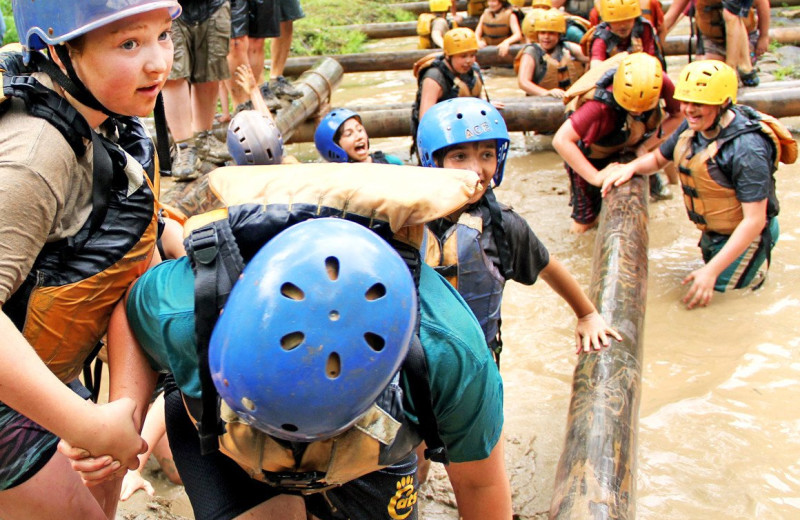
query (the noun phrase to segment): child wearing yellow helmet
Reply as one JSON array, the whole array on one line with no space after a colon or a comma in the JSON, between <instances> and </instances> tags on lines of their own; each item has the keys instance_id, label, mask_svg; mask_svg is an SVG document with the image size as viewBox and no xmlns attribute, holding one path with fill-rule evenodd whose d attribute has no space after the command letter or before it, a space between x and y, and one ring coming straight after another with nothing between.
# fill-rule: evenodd
<instances>
[{"instance_id":1,"label":"child wearing yellow helmet","mask_svg":"<svg viewBox=\"0 0 800 520\"><path fill-rule=\"evenodd\" d=\"M642 16L643 12L639 0L598 0L599 10L602 21L586 34L582 42L584 53L590 57L590 66L594 66L608 58L622 52L644 52L658 58L664 69L666 65L660 47L660 42L654 26Z\"/></svg>"},{"instance_id":2,"label":"child wearing yellow helmet","mask_svg":"<svg viewBox=\"0 0 800 520\"><path fill-rule=\"evenodd\" d=\"M417 24L417 33L419 37L419 42L418 46L420 49L443 48L443 38L445 33L453 27L453 21L447 19L447 14L453 6L452 0L430 0L429 5L430 12L420 14Z\"/></svg>"},{"instance_id":3,"label":"child wearing yellow helmet","mask_svg":"<svg viewBox=\"0 0 800 520\"><path fill-rule=\"evenodd\" d=\"M485 94L483 78L476 60L479 44L475 33L470 28L461 27L452 29L445 34L443 45L444 54L430 54L414 64L414 74L418 82L418 90L412 112L412 144L411 155L415 155L416 145L416 131L420 120L427 110L440 101L458 97L480 97ZM494 102L495 107L502 108L502 103Z\"/></svg>"},{"instance_id":4,"label":"child wearing yellow helmet","mask_svg":"<svg viewBox=\"0 0 800 520\"><path fill-rule=\"evenodd\" d=\"M571 185L572 232L582 233L596 225L602 202L600 190L605 174L603 169L612 163L645 153L654 147L680 124L679 103L673 99L674 85L663 71L658 60L646 53L636 53L623 58L616 69L609 69L591 89L587 90L578 98L578 107L556 133L552 145L565 161ZM567 92L568 99L580 86L580 82ZM665 103L666 119L663 115L660 102L663 98Z\"/></svg>"},{"instance_id":5,"label":"child wearing yellow helmet","mask_svg":"<svg viewBox=\"0 0 800 520\"><path fill-rule=\"evenodd\" d=\"M651 23L655 29L661 41L666 37L667 29L665 22L665 14L659 0L639 0L639 4L641 9L641 16ZM602 21L600 13L597 5L592 8L589 19L592 26L599 25Z\"/></svg>"},{"instance_id":6,"label":"child wearing yellow helmet","mask_svg":"<svg viewBox=\"0 0 800 520\"><path fill-rule=\"evenodd\" d=\"M511 45L522 40L520 21L521 14L506 0L488 0L488 6L479 19L475 32L480 49L489 46L497 46L499 56L506 56Z\"/></svg>"},{"instance_id":7,"label":"child wearing yellow helmet","mask_svg":"<svg viewBox=\"0 0 800 520\"><path fill-rule=\"evenodd\" d=\"M584 72L584 66L588 61L577 44L564 41L563 37L566 31L566 16L559 9L541 10L533 21L531 35L536 42L528 44L519 52L515 60L515 65L518 75L518 85L527 95L563 98L566 89L576 81Z\"/></svg>"},{"instance_id":8,"label":"child wearing yellow helmet","mask_svg":"<svg viewBox=\"0 0 800 520\"><path fill-rule=\"evenodd\" d=\"M690 286L682 301L690 308L709 305L715 292L751 287L758 288L764 281L771 257L771 251L778 239L779 229L777 218L779 208L773 175L780 162L791 164L797 158L797 144L786 129L774 119L745 106L736 104L737 74L731 67L716 59L692 62L681 71L674 97L679 101L685 120L675 132L655 150L609 172L603 182L603 193L626 182L635 174L647 175L673 160L678 166L688 216L702 232L699 245L706 265L689 273L681 282Z\"/></svg>"}]
</instances>

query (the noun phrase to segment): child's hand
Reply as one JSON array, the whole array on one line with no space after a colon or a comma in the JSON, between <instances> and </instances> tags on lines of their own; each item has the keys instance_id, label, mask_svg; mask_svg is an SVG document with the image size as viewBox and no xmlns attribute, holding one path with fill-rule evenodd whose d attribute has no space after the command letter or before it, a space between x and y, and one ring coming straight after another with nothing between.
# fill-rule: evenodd
<instances>
[{"instance_id":1,"label":"child's hand","mask_svg":"<svg viewBox=\"0 0 800 520\"><path fill-rule=\"evenodd\" d=\"M151 483L142 477L141 473L137 470L129 470L123 480L121 489L120 500L124 501L131 497L134 493L140 489L142 489L150 496L154 496L154 489Z\"/></svg>"},{"instance_id":2,"label":"child's hand","mask_svg":"<svg viewBox=\"0 0 800 520\"><path fill-rule=\"evenodd\" d=\"M508 43L504 41L505 42L501 42L498 46L498 54L501 58L507 55L509 51L510 43Z\"/></svg>"},{"instance_id":3,"label":"child's hand","mask_svg":"<svg viewBox=\"0 0 800 520\"><path fill-rule=\"evenodd\" d=\"M629 181L635 173L635 169L630 165L631 163L626 164L612 163L602 170L600 173L603 178L601 188L602 197L606 197L613 187L617 187Z\"/></svg>"},{"instance_id":4,"label":"child's hand","mask_svg":"<svg viewBox=\"0 0 800 520\"><path fill-rule=\"evenodd\" d=\"M711 270L707 265L704 266L692 272L683 279L682 285L686 285L687 283L691 283L689 290L681 301L686 304L688 309L692 309L697 306L707 306L711 301L713 297L715 284L717 276Z\"/></svg>"},{"instance_id":5,"label":"child's hand","mask_svg":"<svg viewBox=\"0 0 800 520\"><path fill-rule=\"evenodd\" d=\"M609 335L620 341L623 339L619 333L608 325L604 319L598 312L594 311L578 319L575 331L576 347L576 353L589 352L593 349L599 351L603 347L608 347L610 344Z\"/></svg>"},{"instance_id":6,"label":"child's hand","mask_svg":"<svg viewBox=\"0 0 800 520\"><path fill-rule=\"evenodd\" d=\"M234 74L236 83L244 92L249 93L257 86L256 81L251 68L248 64L241 64L236 70Z\"/></svg>"},{"instance_id":7,"label":"child's hand","mask_svg":"<svg viewBox=\"0 0 800 520\"><path fill-rule=\"evenodd\" d=\"M491 103L493 106L499 110L503 110L505 108L505 104L501 101L494 99L496 100L492 100Z\"/></svg>"},{"instance_id":8,"label":"child's hand","mask_svg":"<svg viewBox=\"0 0 800 520\"><path fill-rule=\"evenodd\" d=\"M562 89L558 88L554 88L549 90L548 90L546 95L558 99L563 99L565 96L565 91Z\"/></svg>"}]
</instances>

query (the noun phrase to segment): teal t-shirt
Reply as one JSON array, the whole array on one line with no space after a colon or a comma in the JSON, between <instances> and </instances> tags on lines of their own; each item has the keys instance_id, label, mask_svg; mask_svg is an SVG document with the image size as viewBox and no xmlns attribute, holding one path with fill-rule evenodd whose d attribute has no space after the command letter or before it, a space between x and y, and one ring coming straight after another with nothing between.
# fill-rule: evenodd
<instances>
[{"instance_id":1,"label":"teal t-shirt","mask_svg":"<svg viewBox=\"0 0 800 520\"><path fill-rule=\"evenodd\" d=\"M463 300L447 281L427 266L423 265L420 281L420 339L428 364L432 400L442 439L453 463L486 459L498 440L503 426L503 390L501 377L486 345L480 326ZM187 257L176 260L168 260L147 271L132 287L126 307L129 322L153 368L159 371L172 372L181 391L192 397L200 397L200 385L195 342L194 319L194 276ZM412 419L415 410L407 410Z\"/></svg>"}]
</instances>

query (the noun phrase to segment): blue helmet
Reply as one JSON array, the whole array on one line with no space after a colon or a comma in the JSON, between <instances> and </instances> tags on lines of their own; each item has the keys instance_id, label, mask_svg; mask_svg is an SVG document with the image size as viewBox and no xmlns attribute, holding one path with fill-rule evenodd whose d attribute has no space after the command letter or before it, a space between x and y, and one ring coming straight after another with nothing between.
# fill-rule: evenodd
<instances>
[{"instance_id":1,"label":"blue helmet","mask_svg":"<svg viewBox=\"0 0 800 520\"><path fill-rule=\"evenodd\" d=\"M281 164L284 152L284 147L281 134L271 117L254 110L243 110L236 114L230 121L227 133L227 147L236 165L264 165Z\"/></svg>"},{"instance_id":2,"label":"blue helmet","mask_svg":"<svg viewBox=\"0 0 800 520\"><path fill-rule=\"evenodd\" d=\"M423 167L437 167L434 157L434 153L449 146L492 139L496 140L497 158L497 168L493 177L494 183L497 187L502 182L509 143L509 136L505 122L499 111L487 101L472 97L459 97L437 103L426 112L422 118L417 131L417 143Z\"/></svg>"},{"instance_id":3,"label":"blue helmet","mask_svg":"<svg viewBox=\"0 0 800 520\"><path fill-rule=\"evenodd\" d=\"M413 280L406 264L389 244L367 228L344 219L323 218L308 220L286 229L264 245L248 264L234 287L211 336L209 347L209 365L214 383L222 400L248 424L274 437L290 441L309 442L335 436L350 427L375 401L399 369L407 354L417 315L417 299Z\"/></svg>"},{"instance_id":4,"label":"blue helmet","mask_svg":"<svg viewBox=\"0 0 800 520\"><path fill-rule=\"evenodd\" d=\"M54 45L68 41L100 27L130 16L161 8L168 8L173 19L180 15L181 7L177 0L83 0L79 1L47 0L22 0L13 2L13 15L20 41L25 49L27 57L29 51L43 49L49 44Z\"/></svg>"},{"instance_id":5,"label":"blue helmet","mask_svg":"<svg viewBox=\"0 0 800 520\"><path fill-rule=\"evenodd\" d=\"M339 128L349 119L354 118L361 122L360 116L354 111L344 108L339 108L331 111L323 118L315 131L314 138L315 146L322 157L329 162L349 162L349 155L335 142L334 137Z\"/></svg>"}]
</instances>

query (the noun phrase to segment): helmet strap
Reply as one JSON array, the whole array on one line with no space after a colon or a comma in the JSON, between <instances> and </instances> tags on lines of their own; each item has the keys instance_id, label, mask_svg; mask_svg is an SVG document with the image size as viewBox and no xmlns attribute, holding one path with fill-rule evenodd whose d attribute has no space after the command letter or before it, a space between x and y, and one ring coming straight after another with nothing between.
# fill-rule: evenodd
<instances>
[{"instance_id":1,"label":"helmet strap","mask_svg":"<svg viewBox=\"0 0 800 520\"><path fill-rule=\"evenodd\" d=\"M31 53L31 56L42 71L46 73L68 93L79 102L92 109L102 112L111 117L119 116L105 108L86 87L77 75L72 64L66 45L60 45L53 46L59 58L67 72L66 76L63 72L55 63L52 57L46 58L41 53Z\"/></svg>"},{"instance_id":2,"label":"helmet strap","mask_svg":"<svg viewBox=\"0 0 800 520\"><path fill-rule=\"evenodd\" d=\"M722 105L711 127L711 128L721 130L720 122L723 116L730 107L731 103L730 98L726 103Z\"/></svg>"}]
</instances>

